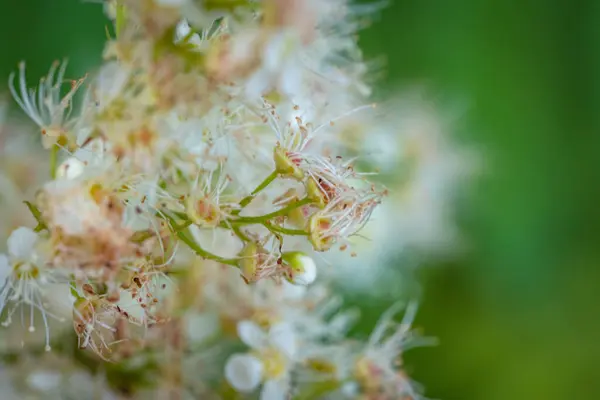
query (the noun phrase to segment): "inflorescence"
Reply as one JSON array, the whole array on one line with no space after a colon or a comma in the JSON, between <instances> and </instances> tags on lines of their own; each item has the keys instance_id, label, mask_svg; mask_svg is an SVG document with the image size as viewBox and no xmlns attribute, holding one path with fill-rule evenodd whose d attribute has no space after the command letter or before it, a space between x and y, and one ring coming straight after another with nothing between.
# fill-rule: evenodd
<instances>
[{"instance_id":1,"label":"inflorescence","mask_svg":"<svg viewBox=\"0 0 600 400\"><path fill-rule=\"evenodd\" d=\"M348 239L359 233L388 192L357 170L356 157L344 142L349 120L368 116L374 106L368 100L367 70L356 42L356 32L376 6L352 5L346 0L115 0L103 4L114 25L99 72L79 79L66 80L66 63L55 63L36 88L27 88L24 63L9 80L11 91L20 107L39 127L43 147L50 152L49 179L26 204L38 226L16 228L8 240L8 255L0 255L0 310L4 310L4 326L18 319L33 333L42 323L48 352L55 341L50 331L54 320L71 321L80 347L113 364L133 359L162 365L157 387L202 398L210 394L230 399L233 393L259 393L262 400L330 398L417 399L418 393L403 371L402 351L420 342L409 329L417 306L409 304L400 323L394 323L396 308L385 314L366 344L346 338L354 319L353 312L341 312L339 300L316 276L321 264L317 253L349 247ZM49 300L47 287L60 287L63 298Z\"/></svg>"}]
</instances>

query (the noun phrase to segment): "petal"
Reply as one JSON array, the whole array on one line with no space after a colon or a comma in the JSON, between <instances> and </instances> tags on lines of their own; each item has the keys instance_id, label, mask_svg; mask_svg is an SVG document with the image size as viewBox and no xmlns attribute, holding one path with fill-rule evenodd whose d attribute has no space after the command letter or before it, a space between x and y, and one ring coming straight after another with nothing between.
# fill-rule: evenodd
<instances>
[{"instance_id":1,"label":"petal","mask_svg":"<svg viewBox=\"0 0 600 400\"><path fill-rule=\"evenodd\" d=\"M272 73L267 70L263 68L255 72L246 82L245 87L246 96L250 98L255 98L262 95L270 86L271 84Z\"/></svg>"},{"instance_id":2,"label":"petal","mask_svg":"<svg viewBox=\"0 0 600 400\"><path fill-rule=\"evenodd\" d=\"M297 350L296 335L291 324L285 323L280 323L272 327L269 332L269 342L280 351L285 354L289 358L293 358L295 355Z\"/></svg>"},{"instance_id":3,"label":"petal","mask_svg":"<svg viewBox=\"0 0 600 400\"><path fill-rule=\"evenodd\" d=\"M191 32L191 28L189 24L186 20L181 20L176 26L176 33L178 40L180 40L186 36Z\"/></svg>"},{"instance_id":4,"label":"petal","mask_svg":"<svg viewBox=\"0 0 600 400\"><path fill-rule=\"evenodd\" d=\"M57 178L70 180L74 179L83 174L85 167L84 163L75 157L71 157L66 160L58 167L57 172Z\"/></svg>"},{"instance_id":5,"label":"petal","mask_svg":"<svg viewBox=\"0 0 600 400\"><path fill-rule=\"evenodd\" d=\"M240 339L248 346L254 349L259 349L264 348L266 344L267 336L265 333L258 325L251 321L243 320L245 321L240 321L237 325L237 332Z\"/></svg>"},{"instance_id":6,"label":"petal","mask_svg":"<svg viewBox=\"0 0 600 400\"><path fill-rule=\"evenodd\" d=\"M290 62L280 76L280 84L282 92L290 96L296 95L301 92L302 82L302 70L298 66L299 62Z\"/></svg>"},{"instance_id":7,"label":"petal","mask_svg":"<svg viewBox=\"0 0 600 400\"><path fill-rule=\"evenodd\" d=\"M284 58L286 50L285 46L286 44L286 36L283 34L279 34L274 36L265 48L264 53L264 67L271 73L278 73Z\"/></svg>"},{"instance_id":8,"label":"petal","mask_svg":"<svg viewBox=\"0 0 600 400\"><path fill-rule=\"evenodd\" d=\"M350 397L355 397L357 396L359 392L359 388L358 383L354 382L350 382L343 384L341 388L341 391L345 396Z\"/></svg>"},{"instance_id":9,"label":"petal","mask_svg":"<svg viewBox=\"0 0 600 400\"><path fill-rule=\"evenodd\" d=\"M219 333L219 322L217 314L205 313L200 314L194 314L187 318L187 325L186 327L188 340L192 343L202 343L212 338L216 337Z\"/></svg>"},{"instance_id":10,"label":"petal","mask_svg":"<svg viewBox=\"0 0 600 400\"><path fill-rule=\"evenodd\" d=\"M43 392L52 390L58 388L59 384L60 384L61 376L59 372L43 371L38 371L30 374L27 378L27 382L31 388Z\"/></svg>"},{"instance_id":11,"label":"petal","mask_svg":"<svg viewBox=\"0 0 600 400\"><path fill-rule=\"evenodd\" d=\"M124 88L128 81L130 76L129 70L123 67L123 64L113 61L103 65L93 83L93 96L90 96L88 101L92 100L97 113L100 112L106 108L116 98L124 91ZM89 150L87 144L83 149Z\"/></svg>"},{"instance_id":12,"label":"petal","mask_svg":"<svg viewBox=\"0 0 600 400\"><path fill-rule=\"evenodd\" d=\"M31 255L34 246L39 236L31 229L26 227L20 227L12 232L7 242L9 254L13 257L22 260L28 259Z\"/></svg>"},{"instance_id":13,"label":"petal","mask_svg":"<svg viewBox=\"0 0 600 400\"><path fill-rule=\"evenodd\" d=\"M282 285L283 297L290 300L301 300L306 294L307 290L306 286L295 285L291 283L286 280L282 280Z\"/></svg>"},{"instance_id":14,"label":"petal","mask_svg":"<svg viewBox=\"0 0 600 400\"><path fill-rule=\"evenodd\" d=\"M262 362L257 358L248 354L235 354L230 356L225 366L225 377L232 387L241 392L252 392L260 383L262 378L263 366Z\"/></svg>"},{"instance_id":15,"label":"petal","mask_svg":"<svg viewBox=\"0 0 600 400\"><path fill-rule=\"evenodd\" d=\"M286 400L287 398L289 386L285 380L268 380L264 385L260 395L260 400Z\"/></svg>"},{"instance_id":16,"label":"petal","mask_svg":"<svg viewBox=\"0 0 600 400\"><path fill-rule=\"evenodd\" d=\"M0 254L0 287L2 287L7 278L10 276L11 272L11 266L7 257L5 254Z\"/></svg>"}]
</instances>

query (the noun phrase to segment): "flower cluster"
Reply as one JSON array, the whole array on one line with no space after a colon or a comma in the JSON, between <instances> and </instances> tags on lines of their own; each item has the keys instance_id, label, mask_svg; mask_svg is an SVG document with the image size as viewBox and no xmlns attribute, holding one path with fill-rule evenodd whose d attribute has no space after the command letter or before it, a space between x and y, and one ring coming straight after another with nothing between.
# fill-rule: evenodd
<instances>
[{"instance_id":1,"label":"flower cluster","mask_svg":"<svg viewBox=\"0 0 600 400\"><path fill-rule=\"evenodd\" d=\"M66 63L55 63L36 88L27 88L24 63L8 82L16 102L39 128L43 147L50 152L49 178L25 203L37 225L15 229L7 242L8 254L0 256L0 310L5 311L4 325L19 317L32 333L43 321L46 351L57 342L50 334L52 320L72 322L78 346L124 368L146 367L147 371L158 371L155 390L202 398L258 393L264 400L328 398L409 399L419 397L402 369L401 352L416 343L409 328L416 308L410 303L400 324L393 323L394 311L384 317L366 344L345 338L355 314L339 311L339 299L315 281L320 267L316 254L349 246L349 238L359 233L387 193L356 170L355 156L345 144L346 120L368 114L373 109L364 77L366 70L354 35L374 6L354 6L343 0L115 0L104 2L106 14L114 21L114 29L104 51L105 61L97 73L78 79L66 80ZM118 382L113 389L130 394L135 386Z\"/></svg>"}]
</instances>

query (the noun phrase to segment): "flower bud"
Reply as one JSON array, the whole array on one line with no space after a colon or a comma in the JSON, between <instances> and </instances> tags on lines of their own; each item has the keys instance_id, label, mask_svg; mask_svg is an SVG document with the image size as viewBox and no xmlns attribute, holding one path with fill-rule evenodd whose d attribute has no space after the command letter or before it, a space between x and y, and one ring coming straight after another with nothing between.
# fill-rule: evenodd
<instances>
[{"instance_id":1,"label":"flower bud","mask_svg":"<svg viewBox=\"0 0 600 400\"><path fill-rule=\"evenodd\" d=\"M274 150L274 157L275 167L276 171L285 176L292 177L301 181L304 177L304 173L288 155L286 150L280 146L276 146Z\"/></svg>"},{"instance_id":2,"label":"flower bud","mask_svg":"<svg viewBox=\"0 0 600 400\"><path fill-rule=\"evenodd\" d=\"M247 282L251 282L256 275L258 268L258 260L257 256L259 251L259 246L254 242L247 243L239 254L240 259L238 263L242 276Z\"/></svg>"},{"instance_id":3,"label":"flower bud","mask_svg":"<svg viewBox=\"0 0 600 400\"><path fill-rule=\"evenodd\" d=\"M294 251L296 252L287 252L282 254L282 259L286 265L290 267L290 271L288 279L291 283L302 285L310 285L316 279L317 271L316 266L312 258L301 252Z\"/></svg>"}]
</instances>

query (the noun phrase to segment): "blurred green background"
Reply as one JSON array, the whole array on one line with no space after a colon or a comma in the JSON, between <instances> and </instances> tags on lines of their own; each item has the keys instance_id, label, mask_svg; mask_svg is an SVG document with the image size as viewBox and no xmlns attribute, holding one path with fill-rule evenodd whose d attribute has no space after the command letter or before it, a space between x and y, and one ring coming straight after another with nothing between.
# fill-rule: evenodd
<instances>
[{"instance_id":1,"label":"blurred green background","mask_svg":"<svg viewBox=\"0 0 600 400\"><path fill-rule=\"evenodd\" d=\"M428 397L450 400L563 399L599 399L600 391L600 289L600 173L600 2L596 0L563 1L551 0L491 1L395 0L360 37L368 58L385 57L387 61L381 87L400 87L422 82L440 97L465 99L469 107L461 119L458 138L485 150L486 175L461 194L457 206L458 223L470 249L456 258L427 263L417 274L422 286L423 302L417 325L441 340L439 347L414 350L407 355L407 365L413 377L425 385ZM20 60L26 60L31 81L44 74L54 59L68 56L71 62L68 75L76 78L99 63L106 29L101 5L70 0L4 0L0 6L0 77L7 77ZM385 304L382 299L360 302L371 321Z\"/></svg>"}]
</instances>

